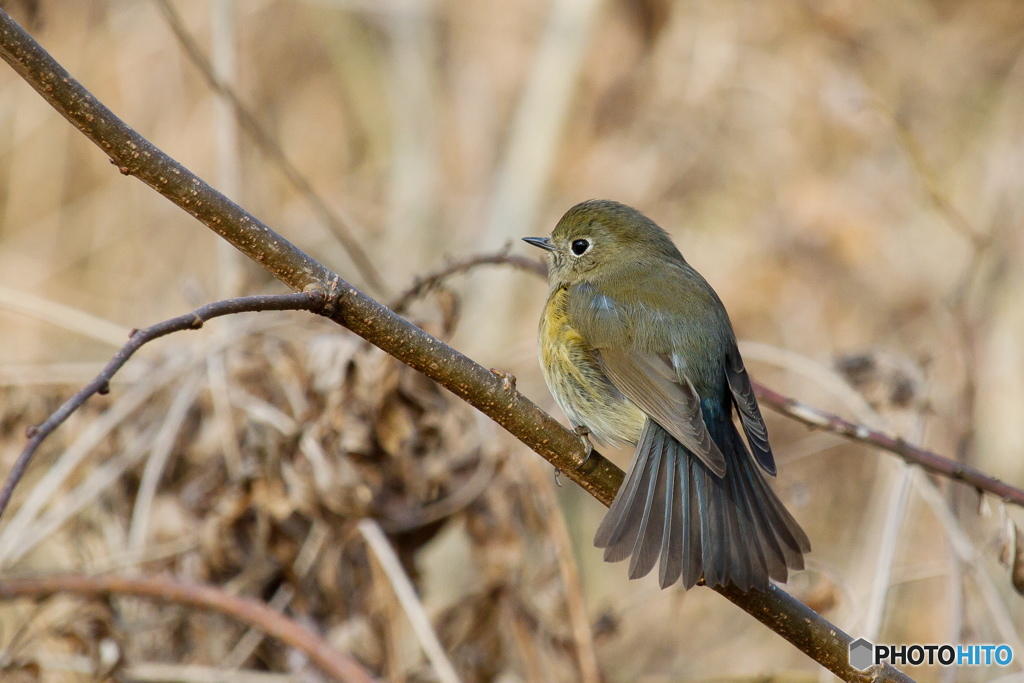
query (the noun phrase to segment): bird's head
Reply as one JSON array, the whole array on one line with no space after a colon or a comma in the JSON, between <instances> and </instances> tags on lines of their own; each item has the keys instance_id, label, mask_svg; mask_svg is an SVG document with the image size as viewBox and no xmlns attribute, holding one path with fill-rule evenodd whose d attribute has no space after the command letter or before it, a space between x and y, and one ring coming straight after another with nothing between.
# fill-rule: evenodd
<instances>
[{"instance_id":1,"label":"bird's head","mask_svg":"<svg viewBox=\"0 0 1024 683\"><path fill-rule=\"evenodd\" d=\"M547 251L549 260L549 281L554 286L572 285L584 281L593 281L612 274L625 274L640 268L657 266L668 260L683 262L683 258L666 232L651 220L635 209L620 203L608 200L589 200L572 207L558 222L550 237L528 237L523 240Z\"/></svg>"}]
</instances>

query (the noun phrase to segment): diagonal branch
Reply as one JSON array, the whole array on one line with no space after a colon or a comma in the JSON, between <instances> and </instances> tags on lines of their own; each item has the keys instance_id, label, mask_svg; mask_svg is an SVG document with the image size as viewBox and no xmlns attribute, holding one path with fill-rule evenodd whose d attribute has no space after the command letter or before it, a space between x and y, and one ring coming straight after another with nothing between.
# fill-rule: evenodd
<instances>
[{"instance_id":1,"label":"diagonal branch","mask_svg":"<svg viewBox=\"0 0 1024 683\"><path fill-rule=\"evenodd\" d=\"M0 9L0 56L60 113L106 153L124 174L134 175L219 234L295 291L320 290L329 296L324 314L435 381L476 407L608 506L624 477L620 469L596 453L587 458L582 441L517 391L510 377L494 374L357 290L222 195L127 126L79 84L9 16ZM774 588L765 593L743 593L726 588L718 591L846 681L860 680L863 675L847 664L849 636L780 589ZM909 681L905 675L888 665L874 673L875 681Z\"/></svg>"}]
</instances>

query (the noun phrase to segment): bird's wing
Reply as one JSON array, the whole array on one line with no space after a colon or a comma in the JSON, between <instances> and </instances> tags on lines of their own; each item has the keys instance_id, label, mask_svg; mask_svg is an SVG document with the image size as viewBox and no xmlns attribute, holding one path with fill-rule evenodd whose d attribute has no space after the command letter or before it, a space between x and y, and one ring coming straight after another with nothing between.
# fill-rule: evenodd
<instances>
[{"instance_id":1,"label":"bird's wing","mask_svg":"<svg viewBox=\"0 0 1024 683\"><path fill-rule=\"evenodd\" d=\"M725 458L711 437L704 422L699 397L691 382L684 376L678 376L670 361L660 356L642 355L629 350L621 351L608 347L597 349L601 365L613 385L646 414L692 452L718 476L724 476L726 469Z\"/></svg>"},{"instance_id":2,"label":"bird's wing","mask_svg":"<svg viewBox=\"0 0 1024 683\"><path fill-rule=\"evenodd\" d=\"M711 437L703 418L700 396L681 368L675 365L668 343L663 351L656 348L637 349L636 338L638 328L656 329L659 322L650 308L613 299L592 285L584 283L569 292L568 313L574 327L595 350L603 370L614 386L633 403L692 452L718 476L724 476L726 469L725 458Z\"/></svg>"},{"instance_id":3,"label":"bird's wing","mask_svg":"<svg viewBox=\"0 0 1024 683\"><path fill-rule=\"evenodd\" d=\"M750 380L737 349L733 348L727 356L726 373L729 386L755 461L767 473L773 476L776 474L776 466L767 435L767 429L754 394Z\"/></svg>"}]
</instances>

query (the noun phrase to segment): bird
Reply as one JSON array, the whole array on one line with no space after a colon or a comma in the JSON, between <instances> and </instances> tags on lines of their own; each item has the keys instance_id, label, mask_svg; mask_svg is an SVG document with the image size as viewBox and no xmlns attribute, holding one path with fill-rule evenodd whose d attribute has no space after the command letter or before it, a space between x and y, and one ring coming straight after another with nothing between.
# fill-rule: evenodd
<instances>
[{"instance_id":1,"label":"bird","mask_svg":"<svg viewBox=\"0 0 1024 683\"><path fill-rule=\"evenodd\" d=\"M648 575L660 559L658 577L662 589L679 582L687 590L702 580L710 587L732 585L743 591L767 591L771 580L786 582L789 571L802 569L811 545L807 536L767 483L777 470L766 428L725 307L709 283L686 261L666 231L638 210L611 200L590 200L575 205L563 215L549 237L526 237L523 241L547 251L549 288L538 331L541 366L547 387L575 430L604 444L636 447L627 474L593 540L610 563L630 558L628 577L634 579ZM734 411L747 438L745 443L734 420Z\"/></svg>"}]
</instances>

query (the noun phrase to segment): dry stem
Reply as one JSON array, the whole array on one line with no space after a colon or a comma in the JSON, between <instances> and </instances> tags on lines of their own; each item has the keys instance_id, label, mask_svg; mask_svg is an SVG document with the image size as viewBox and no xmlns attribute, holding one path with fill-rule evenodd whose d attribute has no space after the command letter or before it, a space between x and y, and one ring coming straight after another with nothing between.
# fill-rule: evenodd
<instances>
[{"instance_id":1,"label":"dry stem","mask_svg":"<svg viewBox=\"0 0 1024 683\"><path fill-rule=\"evenodd\" d=\"M288 159L284 151L271 134L265 130L254 113L244 105L233 89L219 78L212 63L186 28L179 14L169 0L158 0L158 4L172 32L189 58L203 75L211 89L228 103L241 127L280 170L290 184L304 196L318 217L330 230L349 255L353 263L372 291L387 293L387 288L378 270L354 236L349 225L352 221L339 215L315 190L311 184Z\"/></svg>"},{"instance_id":2,"label":"dry stem","mask_svg":"<svg viewBox=\"0 0 1024 683\"><path fill-rule=\"evenodd\" d=\"M333 649L317 635L259 601L230 595L222 590L212 586L182 583L163 578L92 577L76 575L58 575L41 578L11 579L0 582L0 598L8 599L21 597L38 598L60 593L70 593L90 597L100 597L110 595L128 595L187 605L224 614L255 628L304 653L324 671L337 680L358 683L371 683L376 680L361 666L347 656Z\"/></svg>"}]
</instances>

